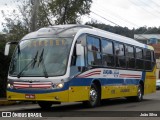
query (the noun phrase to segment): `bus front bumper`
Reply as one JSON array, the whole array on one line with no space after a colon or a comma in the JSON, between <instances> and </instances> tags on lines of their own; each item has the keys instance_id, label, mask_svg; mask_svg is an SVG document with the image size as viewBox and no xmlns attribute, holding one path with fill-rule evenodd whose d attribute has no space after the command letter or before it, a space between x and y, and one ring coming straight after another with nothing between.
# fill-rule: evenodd
<instances>
[{"instance_id":1,"label":"bus front bumper","mask_svg":"<svg viewBox=\"0 0 160 120\"><path fill-rule=\"evenodd\" d=\"M36 94L38 93L34 94L22 93L7 91L7 99L10 101L47 101L62 102L68 102L68 90L64 90L66 91L53 92L49 93L44 93Z\"/></svg>"}]
</instances>

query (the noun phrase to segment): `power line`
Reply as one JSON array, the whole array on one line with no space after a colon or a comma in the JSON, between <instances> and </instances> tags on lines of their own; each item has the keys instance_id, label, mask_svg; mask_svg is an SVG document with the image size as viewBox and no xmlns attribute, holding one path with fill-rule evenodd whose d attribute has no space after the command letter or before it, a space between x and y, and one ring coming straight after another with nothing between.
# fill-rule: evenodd
<instances>
[{"instance_id":1,"label":"power line","mask_svg":"<svg viewBox=\"0 0 160 120\"><path fill-rule=\"evenodd\" d=\"M108 9L104 8L108 11L111 12L113 16L117 19L117 17L119 21L120 20L124 21L124 22L134 26L139 27L139 26L132 22L124 18L117 14L113 12ZM104 12L105 13L104 11L106 10L102 9L103 6L102 5L100 10ZM97 11L98 11L98 10L97 9Z\"/></svg>"},{"instance_id":2,"label":"power line","mask_svg":"<svg viewBox=\"0 0 160 120\"><path fill-rule=\"evenodd\" d=\"M116 23L110 20L105 18L106 17L103 17L100 15L92 11L90 12L100 17L113 24L120 27L121 26Z\"/></svg>"},{"instance_id":3,"label":"power line","mask_svg":"<svg viewBox=\"0 0 160 120\"><path fill-rule=\"evenodd\" d=\"M106 17L103 17L100 15L92 11L91 12L100 17L104 19L113 24L117 25L118 27L122 27L121 26L114 22L110 20L105 18ZM140 36L146 39L147 39L147 38L141 35L138 36Z\"/></svg>"},{"instance_id":4,"label":"power line","mask_svg":"<svg viewBox=\"0 0 160 120\"><path fill-rule=\"evenodd\" d=\"M118 17L118 21L119 19L123 21L124 21L129 24L137 27L141 27L138 25L137 25L134 23L130 21L125 19L119 15L112 12L112 16L114 13L114 17L115 15L117 19ZM100 10L104 12L105 14L106 12L105 13L103 8L102 10L103 6L102 7L101 5L99 9L96 9L96 11L100 11ZM108 8L107 11L110 11L111 12ZM98 3L97 2L97 4L98 4ZM134 5L135 5L135 4L134 3ZM106 8L105 9L106 11ZM147 11L147 13L148 13L148 12Z\"/></svg>"},{"instance_id":5,"label":"power line","mask_svg":"<svg viewBox=\"0 0 160 120\"><path fill-rule=\"evenodd\" d=\"M149 7L154 10L159 14L160 14L160 12L155 9L144 2L145 1L140 0L139 1Z\"/></svg>"},{"instance_id":6,"label":"power line","mask_svg":"<svg viewBox=\"0 0 160 120\"><path fill-rule=\"evenodd\" d=\"M142 33L143 34L146 33L152 30L151 29L150 30L148 30ZM132 4L137 5L135 3L130 0L129 0ZM148 6L148 5L140 0L142 4L143 3ZM152 15L155 15L150 12L149 13L151 13ZM143 8L146 11L146 9ZM157 16L160 17L160 16ZM141 7L142 8L142 7ZM148 11L148 10L147 11ZM159 13L160 13L160 12Z\"/></svg>"},{"instance_id":7,"label":"power line","mask_svg":"<svg viewBox=\"0 0 160 120\"><path fill-rule=\"evenodd\" d=\"M128 0L130 3L136 6L138 6L145 11L151 15L155 17L160 17L160 16L158 16L155 14L154 14L146 9L142 7L141 7L131 0Z\"/></svg>"},{"instance_id":8,"label":"power line","mask_svg":"<svg viewBox=\"0 0 160 120\"><path fill-rule=\"evenodd\" d=\"M160 7L160 5L154 1L153 0L149 0L157 6Z\"/></svg>"}]
</instances>

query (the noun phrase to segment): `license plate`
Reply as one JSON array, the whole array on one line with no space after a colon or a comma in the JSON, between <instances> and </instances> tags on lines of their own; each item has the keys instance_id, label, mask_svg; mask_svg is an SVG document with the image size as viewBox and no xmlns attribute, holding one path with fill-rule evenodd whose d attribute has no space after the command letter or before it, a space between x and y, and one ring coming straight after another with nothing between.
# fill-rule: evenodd
<instances>
[{"instance_id":1,"label":"license plate","mask_svg":"<svg viewBox=\"0 0 160 120\"><path fill-rule=\"evenodd\" d=\"M25 98L28 99L35 99L35 95L33 94L25 94Z\"/></svg>"}]
</instances>

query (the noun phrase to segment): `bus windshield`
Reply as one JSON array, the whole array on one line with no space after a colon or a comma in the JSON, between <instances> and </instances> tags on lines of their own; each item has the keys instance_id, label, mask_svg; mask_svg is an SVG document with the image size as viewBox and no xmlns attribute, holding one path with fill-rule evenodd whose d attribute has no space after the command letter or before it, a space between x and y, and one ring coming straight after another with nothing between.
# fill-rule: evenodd
<instances>
[{"instance_id":1,"label":"bus windshield","mask_svg":"<svg viewBox=\"0 0 160 120\"><path fill-rule=\"evenodd\" d=\"M71 46L72 42L72 38L38 38L34 39L24 40L20 42L13 56L10 67L9 74L12 76L26 77L29 76L45 76L49 77L56 76L64 75L66 71L67 67L67 64Z\"/></svg>"}]
</instances>

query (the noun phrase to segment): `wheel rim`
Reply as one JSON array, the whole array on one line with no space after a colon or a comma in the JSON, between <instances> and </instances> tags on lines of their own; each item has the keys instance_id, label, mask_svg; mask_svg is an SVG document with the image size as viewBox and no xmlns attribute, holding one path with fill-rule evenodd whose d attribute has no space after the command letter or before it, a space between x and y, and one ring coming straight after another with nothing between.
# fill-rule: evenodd
<instances>
[{"instance_id":1,"label":"wheel rim","mask_svg":"<svg viewBox=\"0 0 160 120\"><path fill-rule=\"evenodd\" d=\"M96 90L92 88L90 91L90 101L93 103L95 103L97 99L97 91Z\"/></svg>"},{"instance_id":2,"label":"wheel rim","mask_svg":"<svg viewBox=\"0 0 160 120\"><path fill-rule=\"evenodd\" d=\"M141 88L139 86L138 93L138 97L140 101L142 97L142 95Z\"/></svg>"}]
</instances>

